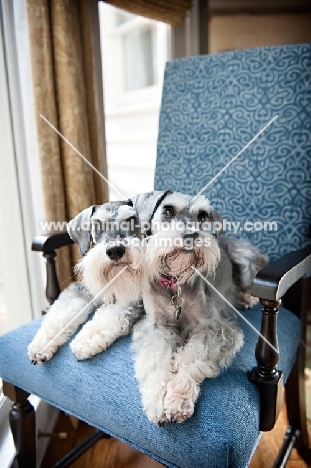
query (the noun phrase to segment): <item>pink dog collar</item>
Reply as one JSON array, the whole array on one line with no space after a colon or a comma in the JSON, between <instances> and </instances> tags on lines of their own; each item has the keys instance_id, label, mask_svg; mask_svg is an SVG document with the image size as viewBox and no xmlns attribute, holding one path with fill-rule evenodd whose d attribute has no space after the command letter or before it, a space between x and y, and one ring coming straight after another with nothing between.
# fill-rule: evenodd
<instances>
[{"instance_id":1,"label":"pink dog collar","mask_svg":"<svg viewBox=\"0 0 311 468\"><path fill-rule=\"evenodd\" d=\"M160 285L168 289L169 288L175 290L177 289L177 282L176 278L167 276L161 276L158 281Z\"/></svg>"}]
</instances>

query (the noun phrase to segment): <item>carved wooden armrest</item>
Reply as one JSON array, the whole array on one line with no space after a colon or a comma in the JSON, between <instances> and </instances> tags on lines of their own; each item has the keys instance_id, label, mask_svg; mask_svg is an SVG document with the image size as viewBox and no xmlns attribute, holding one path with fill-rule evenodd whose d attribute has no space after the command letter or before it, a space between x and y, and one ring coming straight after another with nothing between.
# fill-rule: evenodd
<instances>
[{"instance_id":1,"label":"carved wooden armrest","mask_svg":"<svg viewBox=\"0 0 311 468\"><path fill-rule=\"evenodd\" d=\"M44 253L42 254L51 253L55 251L55 250L64 246L73 244L74 242L70 237L67 231L60 231L56 232L52 232L39 235L35 237L32 243L32 251L40 251Z\"/></svg>"},{"instance_id":2,"label":"carved wooden armrest","mask_svg":"<svg viewBox=\"0 0 311 468\"><path fill-rule=\"evenodd\" d=\"M306 273L311 269L311 245L302 249L286 254L277 260L270 263L259 272L254 280L252 288L252 294L262 299L278 301L286 293L288 289Z\"/></svg>"},{"instance_id":3,"label":"carved wooden armrest","mask_svg":"<svg viewBox=\"0 0 311 468\"><path fill-rule=\"evenodd\" d=\"M265 267L259 271L253 283L252 290L253 295L259 297L263 307L262 311L263 313L260 334L256 348L255 354L257 362L257 366L252 371L250 378L257 386L259 390L261 405L260 426L260 430L266 431L272 429L275 423L281 408L282 400L283 374L277 367L279 360L279 352L277 334L277 315L281 299L288 290L311 269L311 246L287 254L277 260L270 263Z\"/></svg>"},{"instance_id":4,"label":"carved wooden armrest","mask_svg":"<svg viewBox=\"0 0 311 468\"><path fill-rule=\"evenodd\" d=\"M51 305L56 300L60 293L60 288L57 276L55 265L56 249L75 243L70 237L67 231L62 231L60 232L54 232L42 234L35 237L32 243L32 250L42 252L46 260L46 271L47 275L46 290L46 296L49 304Z\"/></svg>"}]
</instances>

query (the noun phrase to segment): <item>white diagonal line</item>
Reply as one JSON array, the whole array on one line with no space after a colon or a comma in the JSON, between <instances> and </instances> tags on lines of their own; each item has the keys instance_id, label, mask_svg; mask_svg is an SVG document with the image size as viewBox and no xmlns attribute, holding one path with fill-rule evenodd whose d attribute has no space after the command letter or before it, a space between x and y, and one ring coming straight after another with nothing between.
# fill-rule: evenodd
<instances>
[{"instance_id":1,"label":"white diagonal line","mask_svg":"<svg viewBox=\"0 0 311 468\"><path fill-rule=\"evenodd\" d=\"M263 132L278 118L278 115L276 115L245 145L242 150L241 150L215 175L201 191L192 198L192 202L195 199L211 185L228 167L246 150Z\"/></svg>"},{"instance_id":2,"label":"white diagonal line","mask_svg":"<svg viewBox=\"0 0 311 468\"><path fill-rule=\"evenodd\" d=\"M54 336L52 340L51 340L41 349L39 353L41 353L51 344L66 330L71 323L79 317L94 300L99 296L117 279L128 267L126 265L108 284L93 297L89 303L84 306L81 311L72 318L58 333Z\"/></svg>"},{"instance_id":3,"label":"white diagonal line","mask_svg":"<svg viewBox=\"0 0 311 468\"><path fill-rule=\"evenodd\" d=\"M241 318L259 335L277 354L279 354L279 350L272 345L269 340L262 335L251 322L250 322L241 314L239 310L234 307L217 289L193 266L192 267L201 278L226 302Z\"/></svg>"},{"instance_id":4,"label":"white diagonal line","mask_svg":"<svg viewBox=\"0 0 311 468\"><path fill-rule=\"evenodd\" d=\"M105 178L105 176L92 164L90 162L81 152L77 150L71 142L45 117L41 113L40 116L59 136L63 138L63 139L80 157L107 183L117 194L121 196L121 198L125 200L128 198L121 194L115 186Z\"/></svg>"}]
</instances>

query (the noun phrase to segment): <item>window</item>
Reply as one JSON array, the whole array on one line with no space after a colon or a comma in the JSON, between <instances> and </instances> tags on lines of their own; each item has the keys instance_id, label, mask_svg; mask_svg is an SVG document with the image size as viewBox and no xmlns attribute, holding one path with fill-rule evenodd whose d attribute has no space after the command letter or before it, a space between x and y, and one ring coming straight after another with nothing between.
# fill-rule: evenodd
<instances>
[{"instance_id":1,"label":"window","mask_svg":"<svg viewBox=\"0 0 311 468\"><path fill-rule=\"evenodd\" d=\"M156 156L156 145L158 129L158 121L165 64L169 57L170 29L168 25L122 11L104 3L100 2L99 7L103 72L108 175L110 181L124 196L129 197L141 192L153 190L153 184ZM119 195L110 190L110 199L118 199Z\"/></svg>"},{"instance_id":2,"label":"window","mask_svg":"<svg viewBox=\"0 0 311 468\"><path fill-rule=\"evenodd\" d=\"M146 27L128 32L123 35L122 46L123 52L125 83L125 91L128 91L145 88L156 84L156 74L154 68L154 53L156 49L155 42L155 38L156 32L155 28L151 26ZM136 61L132 60L136 55Z\"/></svg>"}]
</instances>

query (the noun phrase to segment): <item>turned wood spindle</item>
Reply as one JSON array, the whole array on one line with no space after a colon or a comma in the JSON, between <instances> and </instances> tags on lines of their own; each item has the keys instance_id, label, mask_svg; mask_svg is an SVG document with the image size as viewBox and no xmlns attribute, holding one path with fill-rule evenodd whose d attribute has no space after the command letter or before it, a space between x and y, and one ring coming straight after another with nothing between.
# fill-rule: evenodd
<instances>
[{"instance_id":1,"label":"turned wood spindle","mask_svg":"<svg viewBox=\"0 0 311 468\"><path fill-rule=\"evenodd\" d=\"M46 292L46 297L48 301L49 305L52 305L59 295L61 290L59 284L56 271L56 266L55 261L56 253L53 249L53 251L43 254L46 260L46 271L47 275Z\"/></svg>"},{"instance_id":2,"label":"turned wood spindle","mask_svg":"<svg viewBox=\"0 0 311 468\"><path fill-rule=\"evenodd\" d=\"M283 377L283 373L276 368L279 361L279 352L277 336L277 322L278 308L281 302L280 300L263 300L261 302L263 306L262 313L262 318L260 334L256 348L255 355L257 361L257 365L251 373L250 380L255 383L259 391L260 403L261 407L260 414L259 430L267 431L273 428L281 409L282 399Z\"/></svg>"},{"instance_id":3,"label":"turned wood spindle","mask_svg":"<svg viewBox=\"0 0 311 468\"><path fill-rule=\"evenodd\" d=\"M4 381L3 384L3 394L13 401L13 404L9 414L9 420L15 446L18 463L19 468L36 468L36 440L35 417L35 413L34 408L28 400L29 393L11 384Z\"/></svg>"}]
</instances>

